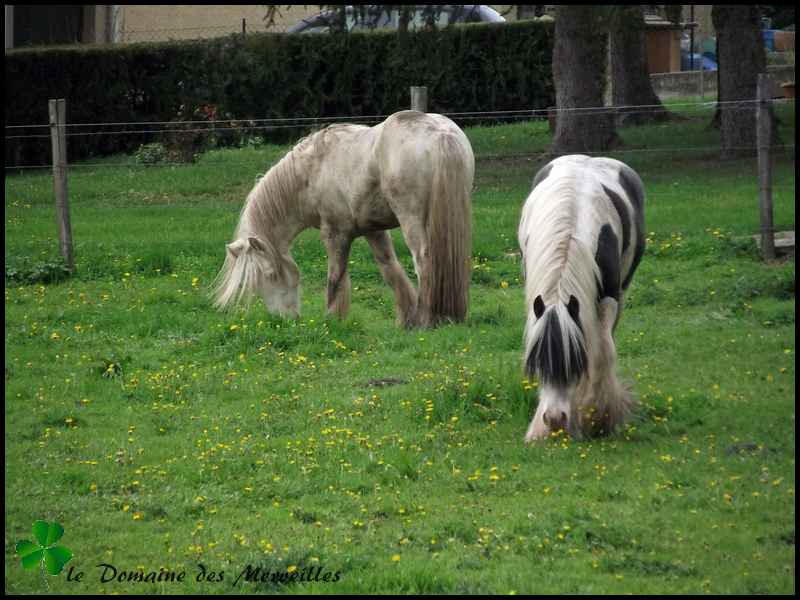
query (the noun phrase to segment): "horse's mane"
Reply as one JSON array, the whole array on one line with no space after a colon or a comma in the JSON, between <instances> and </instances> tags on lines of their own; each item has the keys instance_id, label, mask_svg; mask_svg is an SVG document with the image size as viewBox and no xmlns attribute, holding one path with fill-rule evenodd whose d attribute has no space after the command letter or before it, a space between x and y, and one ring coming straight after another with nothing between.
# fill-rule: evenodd
<instances>
[{"instance_id":1,"label":"horse's mane","mask_svg":"<svg viewBox=\"0 0 800 600\"><path fill-rule=\"evenodd\" d=\"M541 295L546 304L557 302L567 303L570 295L577 296L582 308L591 306L596 298L596 282L599 278L599 269L587 244L577 236L578 218L578 186L580 182L570 173L559 176L552 175L539 184L532 194L535 203L522 225L526 241L524 251L526 286L530 299Z\"/></svg>"},{"instance_id":2,"label":"horse's mane","mask_svg":"<svg viewBox=\"0 0 800 600\"><path fill-rule=\"evenodd\" d=\"M248 195L240 214L234 237L234 242L252 237L257 238L267 262L274 270L271 275L285 280L287 272L286 260L274 243L272 231L286 221L301 185L301 180L296 168L297 155L310 145L312 136L307 136L301 140L280 160L258 179ZM227 251L223 266L215 281L213 290L217 307L224 308L248 299L256 289L259 273L264 273L264 265L246 245L237 255Z\"/></svg>"},{"instance_id":3,"label":"horse's mane","mask_svg":"<svg viewBox=\"0 0 800 600\"><path fill-rule=\"evenodd\" d=\"M270 168L256 183L248 195L241 212L239 221L235 234L235 239L252 235L265 236L275 224L285 220L289 211L290 204L294 199L299 188L300 182L295 166L295 155L300 144L306 144L309 138L305 138L277 163Z\"/></svg>"},{"instance_id":4,"label":"horse's mane","mask_svg":"<svg viewBox=\"0 0 800 600\"><path fill-rule=\"evenodd\" d=\"M297 163L302 160L313 163L318 163L336 141L339 132L352 125L334 124L303 137L281 160L271 167L267 173L259 179L249 194L242 210L235 235L237 239L251 234L262 235L268 233L271 227L285 220L304 180L298 172Z\"/></svg>"},{"instance_id":5,"label":"horse's mane","mask_svg":"<svg viewBox=\"0 0 800 600\"><path fill-rule=\"evenodd\" d=\"M525 340L529 371L534 370L534 365L544 360L539 366L548 369L544 364L555 365L541 376L567 381L577 376L585 367L581 349L590 350L597 324L597 283L600 279L599 269L589 246L579 235L578 226L586 223L586 216L578 213L592 205L580 197L587 192L581 188L583 183L571 170L550 175L535 188L528 200L533 203L521 224L520 238L524 240L523 251L527 298L529 303ZM574 322L566 309L572 295L578 300L580 311L578 322ZM539 295L548 310L542 319L534 315L533 302ZM540 343L548 344L544 352L536 345ZM550 356L554 351L558 356Z\"/></svg>"}]
</instances>

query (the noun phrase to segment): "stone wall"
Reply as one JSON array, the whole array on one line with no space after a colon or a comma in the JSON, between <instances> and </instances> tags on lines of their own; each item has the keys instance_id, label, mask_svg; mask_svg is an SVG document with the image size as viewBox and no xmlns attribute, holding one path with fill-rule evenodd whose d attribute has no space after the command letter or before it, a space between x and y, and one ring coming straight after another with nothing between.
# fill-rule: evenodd
<instances>
[{"instance_id":1,"label":"stone wall","mask_svg":"<svg viewBox=\"0 0 800 600\"><path fill-rule=\"evenodd\" d=\"M683 71L679 72L651 74L651 79L655 93L663 100L677 98L702 96L711 99L716 98L717 92L717 71ZM783 92L779 84L789 81L794 81L795 73L794 64L785 66L769 66L768 70L773 81L772 97L783 97Z\"/></svg>"}]
</instances>

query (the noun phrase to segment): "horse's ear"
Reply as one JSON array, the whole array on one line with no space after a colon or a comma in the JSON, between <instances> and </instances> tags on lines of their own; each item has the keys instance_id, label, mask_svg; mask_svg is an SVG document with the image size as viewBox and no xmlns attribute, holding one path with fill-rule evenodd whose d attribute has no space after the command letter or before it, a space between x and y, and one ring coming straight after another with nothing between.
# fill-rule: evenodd
<instances>
[{"instance_id":1,"label":"horse's ear","mask_svg":"<svg viewBox=\"0 0 800 600\"><path fill-rule=\"evenodd\" d=\"M579 313L580 308L578 300L571 294L569 301L567 305L567 309L570 315L574 321L578 321Z\"/></svg>"},{"instance_id":2,"label":"horse's ear","mask_svg":"<svg viewBox=\"0 0 800 600\"><path fill-rule=\"evenodd\" d=\"M537 318L541 318L545 311L545 306L541 296L542 295L538 295L535 300L533 305L534 311Z\"/></svg>"},{"instance_id":3,"label":"horse's ear","mask_svg":"<svg viewBox=\"0 0 800 600\"><path fill-rule=\"evenodd\" d=\"M262 241L255 237L249 237L248 240L250 247L258 251L262 252L266 252L266 245Z\"/></svg>"},{"instance_id":4,"label":"horse's ear","mask_svg":"<svg viewBox=\"0 0 800 600\"><path fill-rule=\"evenodd\" d=\"M244 240L238 240L226 245L226 250L234 259L237 258L245 246Z\"/></svg>"}]
</instances>

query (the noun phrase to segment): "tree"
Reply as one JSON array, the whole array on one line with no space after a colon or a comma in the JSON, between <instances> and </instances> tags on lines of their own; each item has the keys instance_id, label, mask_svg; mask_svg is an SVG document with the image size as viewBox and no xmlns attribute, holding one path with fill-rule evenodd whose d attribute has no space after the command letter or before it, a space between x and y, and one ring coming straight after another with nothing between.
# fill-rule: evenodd
<instances>
[{"instance_id":1,"label":"tree","mask_svg":"<svg viewBox=\"0 0 800 600\"><path fill-rule=\"evenodd\" d=\"M609 149L618 142L613 116L603 110L604 103L603 99L606 80L607 39L606 30L602 23L601 7L595 5L558 5L556 11L553 59L553 73L558 114L555 136L551 148L551 153L560 154L583 152L602 152Z\"/></svg>"},{"instance_id":2,"label":"tree","mask_svg":"<svg viewBox=\"0 0 800 600\"><path fill-rule=\"evenodd\" d=\"M653 90L648 67L645 29L644 10L643 5L617 5L611 8L609 45L612 97L612 106L645 107L649 108L622 109L616 125L638 125L656 121L665 121L670 116Z\"/></svg>"},{"instance_id":3,"label":"tree","mask_svg":"<svg viewBox=\"0 0 800 600\"><path fill-rule=\"evenodd\" d=\"M756 122L755 118L758 74L766 71L766 55L760 25L760 13L757 5L714 5L712 11L712 21L717 34L719 71L719 104L718 113L721 141L721 157L725 159L754 155L756 151Z\"/></svg>"}]
</instances>

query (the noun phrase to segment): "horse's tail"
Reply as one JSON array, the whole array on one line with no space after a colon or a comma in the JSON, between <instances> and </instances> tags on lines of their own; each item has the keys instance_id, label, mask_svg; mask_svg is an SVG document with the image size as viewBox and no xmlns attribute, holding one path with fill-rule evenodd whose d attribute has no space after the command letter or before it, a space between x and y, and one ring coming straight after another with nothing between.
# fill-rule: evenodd
<instances>
[{"instance_id":1,"label":"horse's tail","mask_svg":"<svg viewBox=\"0 0 800 600\"><path fill-rule=\"evenodd\" d=\"M586 341L577 308L577 301L572 296L569 304L558 302L545 308L539 295L534 303L526 325L525 336L525 371L528 376L537 375L542 383L558 385L566 385L576 383L588 370Z\"/></svg>"},{"instance_id":2,"label":"horse's tail","mask_svg":"<svg viewBox=\"0 0 800 600\"><path fill-rule=\"evenodd\" d=\"M419 314L421 326L432 326L442 321L464 321L467 314L471 273L471 192L474 170L474 158L468 141L450 134L440 136L438 158L434 166L432 188L429 200L427 228L428 269L422 269L419 294L419 307L426 307L430 314Z\"/></svg>"}]
</instances>

